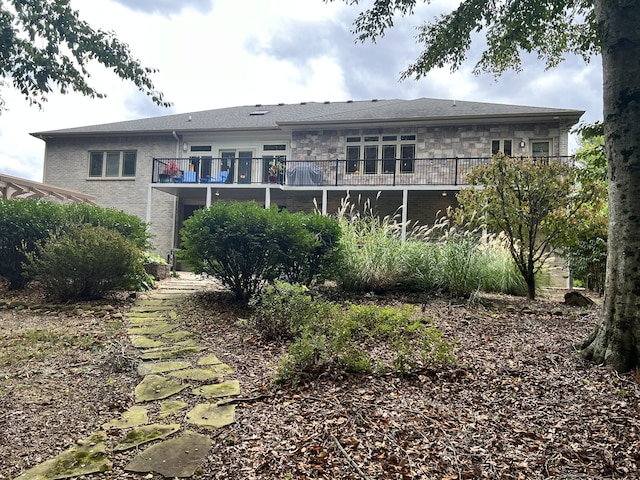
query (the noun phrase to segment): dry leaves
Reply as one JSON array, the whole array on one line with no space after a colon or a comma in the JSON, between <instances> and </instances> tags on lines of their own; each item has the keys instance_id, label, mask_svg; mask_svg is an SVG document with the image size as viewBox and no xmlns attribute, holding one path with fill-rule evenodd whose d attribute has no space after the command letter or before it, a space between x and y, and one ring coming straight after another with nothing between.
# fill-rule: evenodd
<instances>
[{"instance_id":1,"label":"dry leaves","mask_svg":"<svg viewBox=\"0 0 640 480\"><path fill-rule=\"evenodd\" d=\"M637 381L582 362L572 347L586 336L596 323L596 312L572 308L561 309L559 297L535 302L522 312L523 300L495 296L490 307L479 305L454 305L438 299L425 304L425 311L450 338L458 341L457 365L403 379L387 376L362 376L324 377L295 391L271 389L271 376L284 347L264 343L236 319L247 318L248 312L238 310L223 294L186 302L177 320L203 337L199 341L235 370L244 398L262 397L257 401L237 403L236 423L217 431L208 459L194 478L245 479L444 479L635 478L640 477L640 389ZM42 375L11 377L13 368L0 367L7 378L0 385L0 458L12 460L0 463L0 478L15 476L38 457L47 458L104 421L110 400L76 393L102 386L101 393L117 404L131 394L137 377L133 371L106 389L107 372L95 365L91 375L67 375L53 381ZM0 324L42 322L42 317L30 318L28 312L0 310ZM30 385L48 393L48 405L15 393L27 391ZM141 478L122 472L122 462L115 458L113 471L95 478ZM65 389L75 394L73 402L66 401ZM49 364L63 361L56 356Z\"/></svg>"}]
</instances>

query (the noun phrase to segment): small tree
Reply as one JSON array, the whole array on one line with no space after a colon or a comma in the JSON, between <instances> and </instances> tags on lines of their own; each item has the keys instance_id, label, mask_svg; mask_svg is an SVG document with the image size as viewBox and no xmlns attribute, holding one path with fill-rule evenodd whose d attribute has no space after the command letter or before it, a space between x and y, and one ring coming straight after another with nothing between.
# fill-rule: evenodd
<instances>
[{"instance_id":1,"label":"small tree","mask_svg":"<svg viewBox=\"0 0 640 480\"><path fill-rule=\"evenodd\" d=\"M458 196L460 206L454 215L470 218L475 211L479 213L479 220L493 233L504 232L510 253L527 285L528 299L535 299L535 277L555 248L565 246L575 239L575 225L587 202L595 198L595 192L578 187L579 170L566 162L532 158L516 159L498 153L488 165L475 168L469 176L470 187L462 190Z\"/></svg>"}]
</instances>

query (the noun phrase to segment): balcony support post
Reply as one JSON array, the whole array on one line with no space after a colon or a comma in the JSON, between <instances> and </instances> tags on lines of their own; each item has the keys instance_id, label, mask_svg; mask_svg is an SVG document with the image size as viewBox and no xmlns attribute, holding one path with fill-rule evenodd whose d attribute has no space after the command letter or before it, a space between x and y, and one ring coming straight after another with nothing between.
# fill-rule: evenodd
<instances>
[{"instance_id":1,"label":"balcony support post","mask_svg":"<svg viewBox=\"0 0 640 480\"><path fill-rule=\"evenodd\" d=\"M401 243L405 243L406 239L407 231L408 211L407 213L408 205L408 189L404 188L402 192L403 192L402 201L402 224Z\"/></svg>"},{"instance_id":2,"label":"balcony support post","mask_svg":"<svg viewBox=\"0 0 640 480\"><path fill-rule=\"evenodd\" d=\"M270 191L271 189L268 185L265 189L265 209L266 209L270 208L271 200Z\"/></svg>"},{"instance_id":3,"label":"balcony support post","mask_svg":"<svg viewBox=\"0 0 640 480\"><path fill-rule=\"evenodd\" d=\"M206 208L209 208L211 205L211 199L212 194L211 193L212 189L209 185L206 189Z\"/></svg>"},{"instance_id":4,"label":"balcony support post","mask_svg":"<svg viewBox=\"0 0 640 480\"><path fill-rule=\"evenodd\" d=\"M328 195L328 191L325 187L322 191L322 215L327 215L327 209Z\"/></svg>"}]
</instances>

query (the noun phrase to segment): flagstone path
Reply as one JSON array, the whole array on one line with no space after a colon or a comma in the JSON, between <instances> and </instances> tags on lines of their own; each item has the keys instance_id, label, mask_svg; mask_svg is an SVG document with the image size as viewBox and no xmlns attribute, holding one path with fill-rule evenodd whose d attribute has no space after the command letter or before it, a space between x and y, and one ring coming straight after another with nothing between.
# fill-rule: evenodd
<instances>
[{"instance_id":1,"label":"flagstone path","mask_svg":"<svg viewBox=\"0 0 640 480\"><path fill-rule=\"evenodd\" d=\"M240 395L239 381L225 378L233 373L232 368L226 365L199 343L197 334L184 330L176 323L177 313L184 298L192 293L211 287L211 283L186 273L185 278L166 280L155 290L140 296L126 317L132 345L139 351L140 363L137 370L142 379L135 389L135 405L103 425L87 439L78 441L76 446L18 476L15 480L53 480L109 471L114 466L110 459L131 449L155 442L142 450L132 450L131 459L124 469L129 472L156 473L168 478L192 476L206 458L212 446L212 440L205 432L234 423L235 405L221 399ZM198 398L194 406L174 396L186 394L191 398ZM108 446L107 436L124 437L114 446Z\"/></svg>"}]
</instances>

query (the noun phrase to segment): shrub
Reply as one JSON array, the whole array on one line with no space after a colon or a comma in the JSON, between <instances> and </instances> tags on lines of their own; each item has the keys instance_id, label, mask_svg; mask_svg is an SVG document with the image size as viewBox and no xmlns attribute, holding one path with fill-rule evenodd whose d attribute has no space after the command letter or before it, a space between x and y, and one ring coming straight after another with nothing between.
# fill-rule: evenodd
<instances>
[{"instance_id":1,"label":"shrub","mask_svg":"<svg viewBox=\"0 0 640 480\"><path fill-rule=\"evenodd\" d=\"M44 290L51 297L60 301L75 299L93 299L101 297L110 290L119 289L132 289L138 287L148 278L142 264L142 254L134 244L118 233L103 227L96 227L89 225L70 227L68 232L55 236L28 256L29 262L26 268L27 272L41 283Z\"/></svg>"},{"instance_id":2,"label":"shrub","mask_svg":"<svg viewBox=\"0 0 640 480\"><path fill-rule=\"evenodd\" d=\"M290 282L307 285L333 277L341 258L339 241L342 231L336 219L326 216L315 214L296 213L285 225L287 236L282 238L287 238L293 245L286 246L282 244L281 249L284 254L281 275Z\"/></svg>"},{"instance_id":3,"label":"shrub","mask_svg":"<svg viewBox=\"0 0 640 480\"><path fill-rule=\"evenodd\" d=\"M151 247L150 240L151 236L148 230L148 225L138 217L113 208L107 208L86 204L69 204L64 206L67 221L69 226L83 225L85 224L103 227L119 233L125 238L131 242L140 250L147 250Z\"/></svg>"},{"instance_id":4,"label":"shrub","mask_svg":"<svg viewBox=\"0 0 640 480\"><path fill-rule=\"evenodd\" d=\"M24 272L23 264L27 261L27 254L34 251L49 238L50 234L56 234L61 228L63 216L63 207L59 204L41 200L12 200L0 199L0 275L8 280L10 288L15 289L24 287L32 278Z\"/></svg>"},{"instance_id":5,"label":"shrub","mask_svg":"<svg viewBox=\"0 0 640 480\"><path fill-rule=\"evenodd\" d=\"M345 308L326 301L312 301L306 293L295 288L289 288L285 304L303 307L287 309L273 309L284 315L276 317L288 322L293 340L286 355L279 362L275 382L294 385L325 373L356 372L372 372L374 363L380 371L407 374L435 364L453 361L453 345L444 339L441 332L428 321L420 316L415 308L407 307L400 309L392 307L380 307L373 305L350 305Z\"/></svg>"},{"instance_id":6,"label":"shrub","mask_svg":"<svg viewBox=\"0 0 640 480\"><path fill-rule=\"evenodd\" d=\"M286 283L276 280L273 285L269 285L258 295L252 298L249 304L254 310L249 323L262 335L265 340L292 340L303 325L313 322L317 318L325 318L332 315L331 306L326 302L312 298L305 286Z\"/></svg>"},{"instance_id":7,"label":"shrub","mask_svg":"<svg viewBox=\"0 0 640 480\"><path fill-rule=\"evenodd\" d=\"M136 217L114 209L103 208L86 204L70 204L64 205L44 200L0 200L0 275L8 280L11 288L23 288L32 278L23 266L27 260L27 255L37 255L37 246L42 246L52 236L56 236L78 225L88 224L103 227L117 232L134 243L141 250L148 249L150 236L146 224Z\"/></svg>"},{"instance_id":8,"label":"shrub","mask_svg":"<svg viewBox=\"0 0 640 480\"><path fill-rule=\"evenodd\" d=\"M309 216L291 214L285 211L279 212L276 206L266 209L253 202L235 202L228 204L216 201L210 208L199 210L185 222L182 231L183 248L179 257L185 261L198 273L205 273L216 277L235 294L237 300L247 301L267 283L283 276L291 280L309 281L329 270L336 250L335 238L338 234L332 226L330 221L316 220L311 221Z\"/></svg>"}]
</instances>

